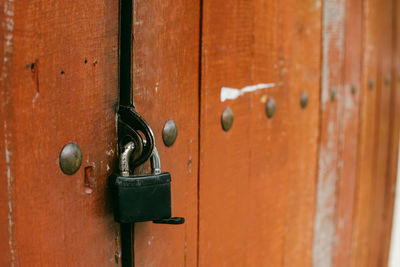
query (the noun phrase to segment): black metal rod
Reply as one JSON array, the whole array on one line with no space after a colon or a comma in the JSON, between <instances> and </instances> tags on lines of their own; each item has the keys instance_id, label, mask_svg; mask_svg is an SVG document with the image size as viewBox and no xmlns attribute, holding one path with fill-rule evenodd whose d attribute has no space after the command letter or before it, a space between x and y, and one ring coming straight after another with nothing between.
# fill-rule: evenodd
<instances>
[{"instance_id":1,"label":"black metal rod","mask_svg":"<svg viewBox=\"0 0 400 267\"><path fill-rule=\"evenodd\" d=\"M132 26L133 22L133 0L120 0L119 39L119 88L120 92L119 97L119 104L123 106L133 106L132 76L132 62L133 34L133 30Z\"/></svg>"},{"instance_id":2,"label":"black metal rod","mask_svg":"<svg viewBox=\"0 0 400 267\"><path fill-rule=\"evenodd\" d=\"M120 225L121 237L121 257L122 267L132 267L134 266L133 247L133 224L127 223L121 223Z\"/></svg>"},{"instance_id":3,"label":"black metal rod","mask_svg":"<svg viewBox=\"0 0 400 267\"><path fill-rule=\"evenodd\" d=\"M119 7L120 8L119 12L120 16L119 21L119 106L133 106L132 77L132 43L133 39L132 28L133 0L120 0ZM134 267L133 246L133 224L121 223L120 227L121 235L121 254L122 267Z\"/></svg>"}]
</instances>

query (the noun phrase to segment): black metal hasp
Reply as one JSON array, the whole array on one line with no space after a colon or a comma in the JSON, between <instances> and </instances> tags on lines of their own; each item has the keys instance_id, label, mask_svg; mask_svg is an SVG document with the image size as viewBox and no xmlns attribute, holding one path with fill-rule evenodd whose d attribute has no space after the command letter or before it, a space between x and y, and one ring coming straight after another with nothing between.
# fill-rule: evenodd
<instances>
[{"instance_id":1,"label":"black metal hasp","mask_svg":"<svg viewBox=\"0 0 400 267\"><path fill-rule=\"evenodd\" d=\"M119 151L122 151L123 146L131 141L135 144L135 149L130 158L130 167L133 171L137 167L141 165L149 159L153 152L155 144L154 137L153 133L151 129L144 119L135 111L133 107L120 106L118 112L118 139Z\"/></svg>"}]
</instances>

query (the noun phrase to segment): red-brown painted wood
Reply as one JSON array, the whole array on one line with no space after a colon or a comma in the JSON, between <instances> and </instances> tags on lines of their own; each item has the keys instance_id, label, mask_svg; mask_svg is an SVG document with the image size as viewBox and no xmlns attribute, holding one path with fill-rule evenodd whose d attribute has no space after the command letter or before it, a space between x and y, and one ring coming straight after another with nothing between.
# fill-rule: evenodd
<instances>
[{"instance_id":1,"label":"red-brown painted wood","mask_svg":"<svg viewBox=\"0 0 400 267\"><path fill-rule=\"evenodd\" d=\"M172 215L185 217L185 225L161 225L148 222L135 224L135 266L197 266L197 202L198 152L199 106L199 76L200 1L184 0L175 1L153 0L137 0L134 5L134 32L133 65L134 99L137 110L146 119L153 130L156 138L156 144L161 157L162 170L171 172L172 178ZM174 119L178 129L178 136L174 145L168 148L162 142L162 130L165 122L170 119Z\"/></svg>"},{"instance_id":2,"label":"red-brown painted wood","mask_svg":"<svg viewBox=\"0 0 400 267\"><path fill-rule=\"evenodd\" d=\"M309 266L311 261L317 154L320 67L321 9L318 3L291 1L204 1L203 12L202 83L201 91L199 221L199 266L292 266L294 262L299 266ZM220 101L221 87L241 88L262 83L273 84L271 88L259 90L242 96L235 100ZM232 129L228 133L222 130L220 119L221 113L228 105L235 115ZM267 119L265 112L266 101L273 96L278 110L273 118ZM303 90L311 96L306 110L300 108L300 95Z\"/></svg>"},{"instance_id":3,"label":"red-brown painted wood","mask_svg":"<svg viewBox=\"0 0 400 267\"><path fill-rule=\"evenodd\" d=\"M71 2L35 0L31 1L4 1L0 2L1 9L0 82L1 94L0 103L0 133L1 211L0 228L2 232L0 266L115 266L115 256L119 250L116 240L119 228L114 222L111 209L106 198L106 178L114 168L115 152L115 113L113 107L117 103L118 85L118 1L77 1ZM83 153L82 167L74 176L63 175L58 165L58 158L61 148L70 141L78 143ZM84 169L87 165L93 168L88 191L84 182Z\"/></svg>"},{"instance_id":4,"label":"red-brown painted wood","mask_svg":"<svg viewBox=\"0 0 400 267\"><path fill-rule=\"evenodd\" d=\"M388 247L387 245L390 239L389 231L391 218L387 218L387 214L391 214L393 197L390 191L394 189L395 181L394 175L396 167L393 162L397 154L397 149L392 146L399 141L393 142L394 138L398 137L398 130L393 121L398 120L394 111L395 98L392 83L387 83L388 79L391 80L393 59L392 40L393 19L392 14L394 4L390 1L376 1L370 0L365 3L364 9L365 19L363 67L363 94L361 108L361 126L359 142L360 146L359 155L356 215L354 225L355 229L353 237L352 266L386 266L387 262ZM375 80L375 86L372 90L368 89L368 82L371 78Z\"/></svg>"},{"instance_id":5,"label":"red-brown painted wood","mask_svg":"<svg viewBox=\"0 0 400 267\"><path fill-rule=\"evenodd\" d=\"M397 166L400 122L399 63L400 6L396 0L345 0L303 1L285 0L179 1L137 0L134 7L133 77L135 105L154 130L164 170L172 173L172 215L186 217L185 225L174 226L139 223L135 225L135 266L313 266L386 266L388 256ZM118 1L94 1L68 2L35 0L29 1L0 0L0 178L0 266L115 266L120 254L119 225L114 222L106 188L106 179L115 168L116 150L115 108L118 98ZM77 142L83 150L83 165L74 176L63 175L58 166L58 156L63 145L71 141ZM178 139L172 147L165 147L161 137L163 125L169 119L174 119L178 127ZM241 88L258 84L261 89L246 93L233 100L221 100L221 87ZM221 112L228 106L234 111L234 122L231 131L223 132L220 121ZM271 98L275 98L276 114L269 120L265 114L265 104ZM300 107L301 92L309 93L309 102L306 110ZM336 101L330 101L330 88L337 87ZM367 88L370 78L376 82L372 91ZM390 76L392 84L385 84L385 78ZM356 87L356 94L350 93L353 83ZM139 172L149 172L146 164Z\"/></svg>"},{"instance_id":6,"label":"red-brown painted wood","mask_svg":"<svg viewBox=\"0 0 400 267\"><path fill-rule=\"evenodd\" d=\"M344 35L344 53L342 79L343 86L340 99L339 145L338 149L339 155L338 166L337 199L337 203L335 209L335 234L333 246L333 266L350 266L351 262L351 252L354 211L356 187L358 150L359 124L359 107L362 87L361 89L362 41L363 24L362 15L362 0L347 0L345 8Z\"/></svg>"},{"instance_id":7,"label":"red-brown painted wood","mask_svg":"<svg viewBox=\"0 0 400 267\"><path fill-rule=\"evenodd\" d=\"M383 264L388 262L390 247L394 203L395 199L398 195L395 191L397 181L398 153L399 144L400 122L400 44L400 21L399 17L400 11L400 3L393 1L393 24L392 31L393 35L392 60L392 72L391 95L390 118L389 143L388 178L385 187L385 198L383 218L384 222L382 240L380 254L381 252L381 263Z\"/></svg>"}]
</instances>

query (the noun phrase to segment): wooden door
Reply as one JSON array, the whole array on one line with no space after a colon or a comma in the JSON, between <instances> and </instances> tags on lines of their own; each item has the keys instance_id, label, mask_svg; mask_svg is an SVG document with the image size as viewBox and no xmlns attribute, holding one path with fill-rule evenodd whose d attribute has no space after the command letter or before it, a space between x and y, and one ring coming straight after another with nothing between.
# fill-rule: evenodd
<instances>
[{"instance_id":1,"label":"wooden door","mask_svg":"<svg viewBox=\"0 0 400 267\"><path fill-rule=\"evenodd\" d=\"M133 90L136 109L148 122L154 132L163 168L172 174L172 214L187 219L183 225L160 225L149 222L134 224L134 266L386 266L389 248L400 122L399 63L399 21L400 4L395 0L279 0L135 0L133 8ZM119 266L121 254L119 225L114 221L106 184L107 177L116 170L116 130L115 113L118 102L118 0L81 1L37 0L26 1L0 0L0 174L0 266ZM64 145L70 142L78 143L83 153L82 167L73 175L64 175L59 167L59 154ZM177 141L170 147L163 145L162 132L166 120L174 120L178 130ZM233 126L226 132L221 125L221 116L228 107L233 113ZM275 113L267 116L266 107L275 104ZM150 172L148 164L144 164L137 172Z\"/></svg>"}]
</instances>

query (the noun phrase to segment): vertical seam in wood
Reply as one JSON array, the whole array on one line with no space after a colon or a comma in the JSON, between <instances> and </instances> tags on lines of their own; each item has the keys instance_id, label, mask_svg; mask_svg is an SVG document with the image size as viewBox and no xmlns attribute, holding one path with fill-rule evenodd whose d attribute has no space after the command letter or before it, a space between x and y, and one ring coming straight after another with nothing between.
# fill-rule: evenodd
<instances>
[{"instance_id":1,"label":"vertical seam in wood","mask_svg":"<svg viewBox=\"0 0 400 267\"><path fill-rule=\"evenodd\" d=\"M202 90L202 62L203 36L203 0L200 0L199 3L199 47L198 52L199 50L198 61L198 139L197 137L198 143L198 147L197 151L198 155L197 160L198 160L197 169L197 231L196 250L196 254L197 258L196 261L198 267L200 264L200 183L201 149L201 115L202 99L201 94Z\"/></svg>"}]
</instances>

